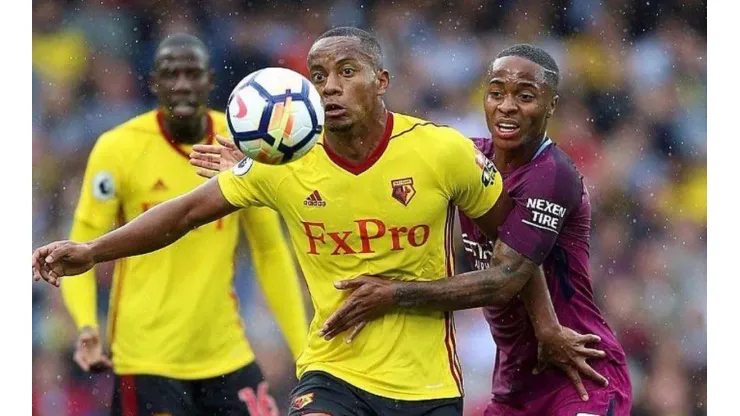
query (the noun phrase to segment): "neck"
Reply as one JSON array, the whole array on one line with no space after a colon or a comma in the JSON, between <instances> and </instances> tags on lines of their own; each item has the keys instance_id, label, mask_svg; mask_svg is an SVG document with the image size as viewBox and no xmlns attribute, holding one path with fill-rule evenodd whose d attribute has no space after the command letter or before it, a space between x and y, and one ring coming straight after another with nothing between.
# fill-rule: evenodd
<instances>
[{"instance_id":1,"label":"neck","mask_svg":"<svg viewBox=\"0 0 740 416\"><path fill-rule=\"evenodd\" d=\"M522 166L527 163L530 162L545 139L545 135L543 132L539 138L512 149L501 148L496 145L496 141L494 141L494 163L498 170L502 172L507 172Z\"/></svg>"},{"instance_id":2,"label":"neck","mask_svg":"<svg viewBox=\"0 0 740 416\"><path fill-rule=\"evenodd\" d=\"M199 143L207 133L207 115L205 113L200 117L195 117L191 119L176 119L164 117L163 127L175 142L181 144L192 144Z\"/></svg>"},{"instance_id":3,"label":"neck","mask_svg":"<svg viewBox=\"0 0 740 416\"><path fill-rule=\"evenodd\" d=\"M333 132L326 130L325 141L332 151L343 158L352 162L361 162L367 159L378 146L382 139L386 127L387 119L387 115L385 107L381 107L371 116L366 119L364 123L355 125L346 131Z\"/></svg>"}]
</instances>

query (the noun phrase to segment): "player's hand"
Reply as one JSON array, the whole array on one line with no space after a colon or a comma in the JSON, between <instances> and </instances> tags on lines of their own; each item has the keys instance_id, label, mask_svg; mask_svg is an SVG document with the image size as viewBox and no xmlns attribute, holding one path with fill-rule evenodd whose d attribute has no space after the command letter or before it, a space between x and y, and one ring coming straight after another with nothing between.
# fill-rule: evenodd
<instances>
[{"instance_id":1,"label":"player's hand","mask_svg":"<svg viewBox=\"0 0 740 416\"><path fill-rule=\"evenodd\" d=\"M318 334L328 340L345 331L353 328L352 334L344 341L351 342L364 326L366 322L383 315L395 304L393 281L375 276L362 276L354 279L335 282L335 287L340 290L348 290L352 292L341 307L328 318Z\"/></svg>"},{"instance_id":2,"label":"player's hand","mask_svg":"<svg viewBox=\"0 0 740 416\"><path fill-rule=\"evenodd\" d=\"M538 354L539 364L533 371L534 375L540 373L549 363L563 370L575 386L582 400L587 401L588 395L581 378L582 374L603 386L607 386L608 382L606 378L597 372L587 363L586 359L603 358L607 355L604 351L586 347L586 344L598 343L601 339L594 334L582 335L565 326L559 332L545 341L540 340Z\"/></svg>"},{"instance_id":3,"label":"player's hand","mask_svg":"<svg viewBox=\"0 0 740 416\"><path fill-rule=\"evenodd\" d=\"M215 176L219 173L227 170L231 168L246 156L235 146L235 144L230 140L216 134L216 139L220 145L209 145L197 144L193 146L193 152L190 153L190 164L199 168L196 172L199 176L210 178Z\"/></svg>"},{"instance_id":4,"label":"player's hand","mask_svg":"<svg viewBox=\"0 0 740 416\"><path fill-rule=\"evenodd\" d=\"M254 391L251 387L247 387L239 392L239 396L242 401L244 401L248 409L249 415L254 416L279 416L278 412L278 408L273 397L270 396L268 392L268 383L264 381L258 385L258 390L256 396Z\"/></svg>"},{"instance_id":5,"label":"player's hand","mask_svg":"<svg viewBox=\"0 0 740 416\"><path fill-rule=\"evenodd\" d=\"M86 244L69 241L58 241L46 245L35 250L32 256L32 268L34 280L37 281L42 279L58 287L60 277L76 275L80 274L92 268L95 264L90 246Z\"/></svg>"},{"instance_id":6,"label":"player's hand","mask_svg":"<svg viewBox=\"0 0 740 416\"><path fill-rule=\"evenodd\" d=\"M105 371L112 368L112 364L108 357L103 352L103 347L97 330L89 327L82 329L77 341L76 348L74 355L74 361L79 365L82 370L96 373Z\"/></svg>"}]
</instances>

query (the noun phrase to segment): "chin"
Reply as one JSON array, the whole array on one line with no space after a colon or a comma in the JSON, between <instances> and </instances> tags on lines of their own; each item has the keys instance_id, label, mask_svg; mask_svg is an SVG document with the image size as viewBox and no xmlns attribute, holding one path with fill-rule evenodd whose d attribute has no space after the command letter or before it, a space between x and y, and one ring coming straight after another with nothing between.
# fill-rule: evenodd
<instances>
[{"instance_id":1,"label":"chin","mask_svg":"<svg viewBox=\"0 0 740 416\"><path fill-rule=\"evenodd\" d=\"M492 138L496 146L501 149L508 149L506 150L514 149L522 145L523 141L521 137L514 139L503 139L499 138L494 135Z\"/></svg>"},{"instance_id":2,"label":"chin","mask_svg":"<svg viewBox=\"0 0 740 416\"><path fill-rule=\"evenodd\" d=\"M354 124L350 121L340 121L330 122L326 121L325 124L325 129L331 132L344 132L350 130Z\"/></svg>"}]
</instances>

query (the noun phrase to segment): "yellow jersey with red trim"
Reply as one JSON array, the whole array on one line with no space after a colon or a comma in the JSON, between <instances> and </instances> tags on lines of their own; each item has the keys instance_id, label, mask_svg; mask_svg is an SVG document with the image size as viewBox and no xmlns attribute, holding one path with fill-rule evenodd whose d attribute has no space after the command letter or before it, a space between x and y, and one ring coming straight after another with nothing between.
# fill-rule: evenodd
<instances>
[{"instance_id":1,"label":"yellow jersey with red trim","mask_svg":"<svg viewBox=\"0 0 740 416\"><path fill-rule=\"evenodd\" d=\"M393 312L369 323L350 344L345 343L345 333L328 342L317 334L328 317L342 305L348 294L333 287L335 281L365 275L379 275L403 281L428 281L449 277L454 273L452 235L455 205L474 219L491 209L502 192L502 178L490 162L477 151L473 143L454 129L389 111L382 141L366 161L359 165L348 162L333 152L323 138L303 158L285 165L265 165L245 159L231 170L220 174L218 180L223 196L237 207L266 206L279 211L288 226L293 246L307 282L315 312L309 331L307 347L297 361L298 376L316 370L327 372L361 389L380 396L400 400L421 400L460 397L463 391L461 371L455 348L454 324L450 313L410 310Z\"/></svg>"},{"instance_id":2,"label":"yellow jersey with red trim","mask_svg":"<svg viewBox=\"0 0 740 416\"><path fill-rule=\"evenodd\" d=\"M228 216L194 230L173 244L155 252L118 261L115 268L107 329L115 372L119 374L150 374L181 379L201 379L227 374L253 361L255 357L245 336L233 283L235 256L241 222L245 223L255 269L271 306L295 356L299 355L305 341L307 326L296 270L276 212L267 208L255 208ZM152 111L141 115L103 134L96 143L90 155L70 237L74 241L87 241L98 237L122 222L128 222L156 205L189 192L205 182L188 162L192 145L177 144L166 131L160 111ZM79 327L97 327L94 271L62 279L62 291L65 303ZM214 143L214 133L228 135L224 114L210 110L207 114L207 134L202 142Z\"/></svg>"}]
</instances>

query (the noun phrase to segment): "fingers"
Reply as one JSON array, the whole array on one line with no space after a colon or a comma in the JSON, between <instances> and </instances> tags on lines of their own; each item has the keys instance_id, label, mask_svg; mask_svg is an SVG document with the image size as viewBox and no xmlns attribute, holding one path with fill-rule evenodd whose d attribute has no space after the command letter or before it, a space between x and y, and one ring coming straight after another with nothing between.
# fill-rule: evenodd
<instances>
[{"instance_id":1,"label":"fingers","mask_svg":"<svg viewBox=\"0 0 740 416\"><path fill-rule=\"evenodd\" d=\"M220 167L220 163L202 159L191 158L189 161L190 165L200 168L209 169L218 172Z\"/></svg>"},{"instance_id":2,"label":"fingers","mask_svg":"<svg viewBox=\"0 0 740 416\"><path fill-rule=\"evenodd\" d=\"M276 402L272 396L270 396L268 392L269 388L269 384L265 381L259 383L258 388L257 399L262 411L265 412L265 416L273 415L277 410L277 406Z\"/></svg>"},{"instance_id":3,"label":"fingers","mask_svg":"<svg viewBox=\"0 0 740 416\"><path fill-rule=\"evenodd\" d=\"M340 314L331 322L327 321L325 324L325 329L322 329L324 338L330 340L339 334L352 328L356 325L365 320L364 314L365 310L360 309L362 305L349 299L337 312Z\"/></svg>"},{"instance_id":4,"label":"fingers","mask_svg":"<svg viewBox=\"0 0 740 416\"><path fill-rule=\"evenodd\" d=\"M581 355L587 358L602 358L606 357L606 353L602 350L595 349L583 347L580 347L576 349Z\"/></svg>"},{"instance_id":5,"label":"fingers","mask_svg":"<svg viewBox=\"0 0 740 416\"><path fill-rule=\"evenodd\" d=\"M581 378L577 371L571 366L565 366L564 371L575 387L579 395L583 401L588 401L589 397L586 390Z\"/></svg>"},{"instance_id":6,"label":"fingers","mask_svg":"<svg viewBox=\"0 0 740 416\"><path fill-rule=\"evenodd\" d=\"M235 145L231 139L218 135L216 135L216 140L223 146L232 149L236 150L237 149Z\"/></svg>"},{"instance_id":7,"label":"fingers","mask_svg":"<svg viewBox=\"0 0 740 416\"><path fill-rule=\"evenodd\" d=\"M360 331L365 327L367 321L363 321L356 325L350 334L345 340L347 344L351 343Z\"/></svg>"},{"instance_id":8,"label":"fingers","mask_svg":"<svg viewBox=\"0 0 740 416\"><path fill-rule=\"evenodd\" d=\"M194 144L192 150L194 151L190 155L191 158L193 158L193 155L201 156L202 155L221 155L222 147L218 145L214 145Z\"/></svg>"},{"instance_id":9,"label":"fingers","mask_svg":"<svg viewBox=\"0 0 740 416\"><path fill-rule=\"evenodd\" d=\"M221 158L219 154L215 154L201 153L191 152L190 157L191 159L210 162L215 163L217 166L220 162Z\"/></svg>"},{"instance_id":10,"label":"fingers","mask_svg":"<svg viewBox=\"0 0 740 416\"><path fill-rule=\"evenodd\" d=\"M335 281L334 284L335 288L342 290L355 289L360 287L367 282L363 277L357 277L357 278L345 280Z\"/></svg>"},{"instance_id":11,"label":"fingers","mask_svg":"<svg viewBox=\"0 0 740 416\"><path fill-rule=\"evenodd\" d=\"M335 333L337 328L343 326L344 324L343 320L345 317L351 310L353 306L350 298L345 303L326 320L322 328L317 335L324 337L328 340L330 339L329 334Z\"/></svg>"},{"instance_id":12,"label":"fingers","mask_svg":"<svg viewBox=\"0 0 740 416\"><path fill-rule=\"evenodd\" d=\"M74 356L74 360L83 371L88 372L90 369L90 365L85 357L79 350L75 352Z\"/></svg>"},{"instance_id":13,"label":"fingers","mask_svg":"<svg viewBox=\"0 0 740 416\"><path fill-rule=\"evenodd\" d=\"M55 265L53 263L62 259L70 253L72 246L68 244L60 244L55 247L51 251L46 257L44 261L51 266Z\"/></svg>"},{"instance_id":14,"label":"fingers","mask_svg":"<svg viewBox=\"0 0 740 416\"><path fill-rule=\"evenodd\" d=\"M608 385L608 380L602 375L594 370L584 359L580 360L576 360L575 364L579 372L583 374L590 379L596 382L600 385L604 387Z\"/></svg>"},{"instance_id":15,"label":"fingers","mask_svg":"<svg viewBox=\"0 0 740 416\"><path fill-rule=\"evenodd\" d=\"M246 404L250 415L256 415L261 416L262 414L259 408L257 398L254 391L251 387L247 387L240 392L240 396Z\"/></svg>"},{"instance_id":16,"label":"fingers","mask_svg":"<svg viewBox=\"0 0 740 416\"><path fill-rule=\"evenodd\" d=\"M343 320L335 325L331 330L327 332L324 338L327 340L329 340L344 332L354 328L359 325L363 322L367 320L364 311L352 311L345 316Z\"/></svg>"},{"instance_id":17,"label":"fingers","mask_svg":"<svg viewBox=\"0 0 740 416\"><path fill-rule=\"evenodd\" d=\"M597 343L601 341L601 339L599 336L592 334L589 334L585 335L580 335L578 339L579 344L580 343L585 344Z\"/></svg>"}]
</instances>

